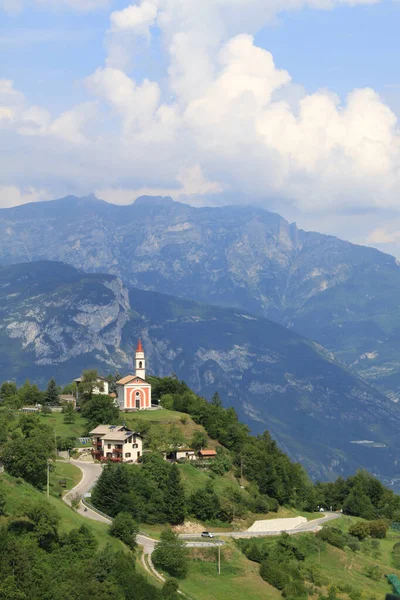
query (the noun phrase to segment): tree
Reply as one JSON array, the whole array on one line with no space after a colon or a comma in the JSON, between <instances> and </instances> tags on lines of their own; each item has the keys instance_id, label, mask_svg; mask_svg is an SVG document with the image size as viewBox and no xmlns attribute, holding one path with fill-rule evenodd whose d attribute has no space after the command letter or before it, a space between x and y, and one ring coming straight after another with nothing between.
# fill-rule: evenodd
<instances>
[{"instance_id":1,"label":"tree","mask_svg":"<svg viewBox=\"0 0 400 600\"><path fill-rule=\"evenodd\" d=\"M193 435L191 443L192 448L196 450L201 450L205 448L207 448L208 442L208 438L206 434L202 431L200 430L196 430Z\"/></svg>"},{"instance_id":2,"label":"tree","mask_svg":"<svg viewBox=\"0 0 400 600\"><path fill-rule=\"evenodd\" d=\"M41 413L42 415L46 415L51 414L51 409L47 404L43 404L41 408Z\"/></svg>"},{"instance_id":3,"label":"tree","mask_svg":"<svg viewBox=\"0 0 400 600\"><path fill-rule=\"evenodd\" d=\"M174 579L169 579L165 581L165 582L162 589L162 595L163 599L168 600L178 600L179 598L178 592L179 586L178 582Z\"/></svg>"},{"instance_id":4,"label":"tree","mask_svg":"<svg viewBox=\"0 0 400 600\"><path fill-rule=\"evenodd\" d=\"M59 404L59 393L58 388L56 382L54 378L52 378L48 383L48 384L43 403L46 405L55 406Z\"/></svg>"},{"instance_id":5,"label":"tree","mask_svg":"<svg viewBox=\"0 0 400 600\"><path fill-rule=\"evenodd\" d=\"M385 538L388 530L388 525L386 521L382 519L372 521L368 524L369 528L369 534L370 534L372 538L376 538L381 539Z\"/></svg>"},{"instance_id":6,"label":"tree","mask_svg":"<svg viewBox=\"0 0 400 600\"><path fill-rule=\"evenodd\" d=\"M213 396L211 402L212 405L218 408L221 408L222 406L222 401L218 392L219 391L216 391Z\"/></svg>"},{"instance_id":7,"label":"tree","mask_svg":"<svg viewBox=\"0 0 400 600\"><path fill-rule=\"evenodd\" d=\"M82 408L82 416L88 420L90 429L93 429L101 424L114 424L118 422L120 418L120 413L118 408L114 403L113 399L104 395L98 395L85 402Z\"/></svg>"},{"instance_id":8,"label":"tree","mask_svg":"<svg viewBox=\"0 0 400 600\"><path fill-rule=\"evenodd\" d=\"M58 527L60 520L60 518L55 508L46 501L41 501L27 507L26 514L33 522L35 526L34 533L38 540L40 546L47 549L51 547L52 543L58 540Z\"/></svg>"},{"instance_id":9,"label":"tree","mask_svg":"<svg viewBox=\"0 0 400 600\"><path fill-rule=\"evenodd\" d=\"M152 556L152 559L155 566L165 571L170 575L179 579L182 579L186 577L188 570L188 560L184 542L170 529L166 529L161 533L160 540Z\"/></svg>"},{"instance_id":10,"label":"tree","mask_svg":"<svg viewBox=\"0 0 400 600\"><path fill-rule=\"evenodd\" d=\"M203 489L198 490L190 496L188 505L189 511L194 517L202 521L209 521L218 518L221 512L220 500L213 490L211 482Z\"/></svg>"},{"instance_id":11,"label":"tree","mask_svg":"<svg viewBox=\"0 0 400 600\"><path fill-rule=\"evenodd\" d=\"M112 523L110 527L110 535L119 539L123 542L133 551L136 547L136 537L138 533L138 526L130 514L126 512L121 512L114 518Z\"/></svg>"},{"instance_id":12,"label":"tree","mask_svg":"<svg viewBox=\"0 0 400 600\"><path fill-rule=\"evenodd\" d=\"M101 393L104 389L104 384L100 380L99 376L98 371L93 369L84 371L82 375L82 380L79 386L81 392L83 396L84 400L91 400L93 396L94 390L97 387Z\"/></svg>"},{"instance_id":13,"label":"tree","mask_svg":"<svg viewBox=\"0 0 400 600\"><path fill-rule=\"evenodd\" d=\"M181 482L181 477L177 465L171 465L164 497L165 511L168 522L173 525L177 525L183 523L185 518L185 495L183 486Z\"/></svg>"},{"instance_id":14,"label":"tree","mask_svg":"<svg viewBox=\"0 0 400 600\"><path fill-rule=\"evenodd\" d=\"M18 395L22 401L23 405L30 406L43 403L43 399L44 395L39 389L36 384L31 384L28 379L24 384L18 391Z\"/></svg>"},{"instance_id":15,"label":"tree","mask_svg":"<svg viewBox=\"0 0 400 600\"><path fill-rule=\"evenodd\" d=\"M37 487L42 487L46 484L47 476L47 467L48 461L53 453L53 438L51 428L45 425L39 425L27 433L25 437L19 437L8 442L4 446L1 452L1 457L6 471L13 476L23 478L29 483Z\"/></svg>"},{"instance_id":16,"label":"tree","mask_svg":"<svg viewBox=\"0 0 400 600\"><path fill-rule=\"evenodd\" d=\"M349 534L357 538L362 541L363 540L370 535L370 531L369 524L363 521L359 521L352 524L349 529Z\"/></svg>"},{"instance_id":17,"label":"tree","mask_svg":"<svg viewBox=\"0 0 400 600\"><path fill-rule=\"evenodd\" d=\"M66 424L73 424L75 421L75 414L73 405L70 403L68 403L63 407L62 411L64 415L63 419L63 423Z\"/></svg>"},{"instance_id":18,"label":"tree","mask_svg":"<svg viewBox=\"0 0 400 600\"><path fill-rule=\"evenodd\" d=\"M17 394L17 387L15 382L11 381L7 381L2 383L0 390L0 399L5 400Z\"/></svg>"}]
</instances>

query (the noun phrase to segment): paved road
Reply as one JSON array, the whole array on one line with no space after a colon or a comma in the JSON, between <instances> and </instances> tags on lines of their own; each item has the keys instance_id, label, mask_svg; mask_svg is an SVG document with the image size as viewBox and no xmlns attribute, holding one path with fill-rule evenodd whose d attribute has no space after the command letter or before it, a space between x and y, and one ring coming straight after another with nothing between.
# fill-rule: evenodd
<instances>
[{"instance_id":1,"label":"paved road","mask_svg":"<svg viewBox=\"0 0 400 600\"><path fill-rule=\"evenodd\" d=\"M82 497L93 488L102 471L102 466L96 463L74 460L71 459L71 463L80 469L82 473L82 478L78 485L68 492L63 498L66 503L71 505L71 500L77 495ZM76 511L86 518L107 524L111 524L111 519L105 517L94 511L88 507L81 505ZM137 537L137 543L144 547L144 554L151 554L155 547L157 540L139 533ZM200 547L198 546L208 547L219 546L219 541L214 542L206 542L202 543L194 542L189 542L185 545L189 547Z\"/></svg>"},{"instance_id":2,"label":"paved road","mask_svg":"<svg viewBox=\"0 0 400 600\"><path fill-rule=\"evenodd\" d=\"M339 513L327 513L322 517L302 524L291 530L286 531L291 534L305 532L312 532L318 529L320 526L325 524L329 521L340 518L341 514ZM261 537L279 535L280 532L272 529L268 529L268 521L266 521L266 526L265 530L257 532L244 531L242 532L225 532L213 533L217 537L221 536L224 537L240 538ZM200 537L200 534L181 534L180 537L185 540L195 539Z\"/></svg>"},{"instance_id":3,"label":"paved road","mask_svg":"<svg viewBox=\"0 0 400 600\"><path fill-rule=\"evenodd\" d=\"M69 461L82 471L82 478L78 485L67 493L63 498L66 503L71 505L71 501L76 495L83 496L93 488L102 471L102 467L100 464L76 460ZM320 526L326 522L340 517L341 515L337 513L325 513L324 517L300 525L289 532L295 533L315 531ZM181 534L180 539L187 540L186 547L216 547L222 543L217 539L213 541L199 541L199 534ZM225 536L235 538L260 537L272 535L276 535L280 532L266 529L265 531L257 532L225 532L214 535L219 536ZM107 524L111 524L111 519L105 517L94 511L88 507L81 505L76 511L86 518ZM137 535L137 541L144 549L144 554L151 554L154 550L157 540L142 534Z\"/></svg>"}]
</instances>

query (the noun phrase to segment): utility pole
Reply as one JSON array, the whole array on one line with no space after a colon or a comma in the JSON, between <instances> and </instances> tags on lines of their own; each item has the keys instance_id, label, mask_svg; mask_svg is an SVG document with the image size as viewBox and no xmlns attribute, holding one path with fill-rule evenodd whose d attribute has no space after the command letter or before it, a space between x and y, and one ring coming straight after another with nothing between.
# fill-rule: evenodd
<instances>
[{"instance_id":1,"label":"utility pole","mask_svg":"<svg viewBox=\"0 0 400 600\"><path fill-rule=\"evenodd\" d=\"M50 464L48 460L47 465L47 499L49 499L50 483Z\"/></svg>"},{"instance_id":2,"label":"utility pole","mask_svg":"<svg viewBox=\"0 0 400 600\"><path fill-rule=\"evenodd\" d=\"M221 572L221 558L220 554L221 550L221 544L222 543L218 542L218 573L220 576Z\"/></svg>"}]
</instances>

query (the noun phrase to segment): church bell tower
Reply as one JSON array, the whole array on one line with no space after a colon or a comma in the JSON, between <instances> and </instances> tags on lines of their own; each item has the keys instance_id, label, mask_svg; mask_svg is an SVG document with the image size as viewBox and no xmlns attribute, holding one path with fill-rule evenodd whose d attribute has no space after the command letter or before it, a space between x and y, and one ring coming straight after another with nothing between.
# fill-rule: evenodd
<instances>
[{"instance_id":1,"label":"church bell tower","mask_svg":"<svg viewBox=\"0 0 400 600\"><path fill-rule=\"evenodd\" d=\"M135 356L135 375L145 380L145 372L146 374L145 365L145 357L141 341L139 338Z\"/></svg>"}]
</instances>

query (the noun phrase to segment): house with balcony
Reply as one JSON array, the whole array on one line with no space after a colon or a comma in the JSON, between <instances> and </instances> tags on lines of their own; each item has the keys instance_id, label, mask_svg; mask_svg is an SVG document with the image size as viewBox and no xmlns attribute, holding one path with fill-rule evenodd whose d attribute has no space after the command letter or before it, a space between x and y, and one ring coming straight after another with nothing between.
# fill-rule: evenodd
<instances>
[{"instance_id":1,"label":"house with balcony","mask_svg":"<svg viewBox=\"0 0 400 600\"><path fill-rule=\"evenodd\" d=\"M92 455L95 460L116 462L135 463L140 459L143 453L143 439L140 433L134 432L129 429L125 426L111 425L100 425L90 432L92 440Z\"/></svg>"}]
</instances>

